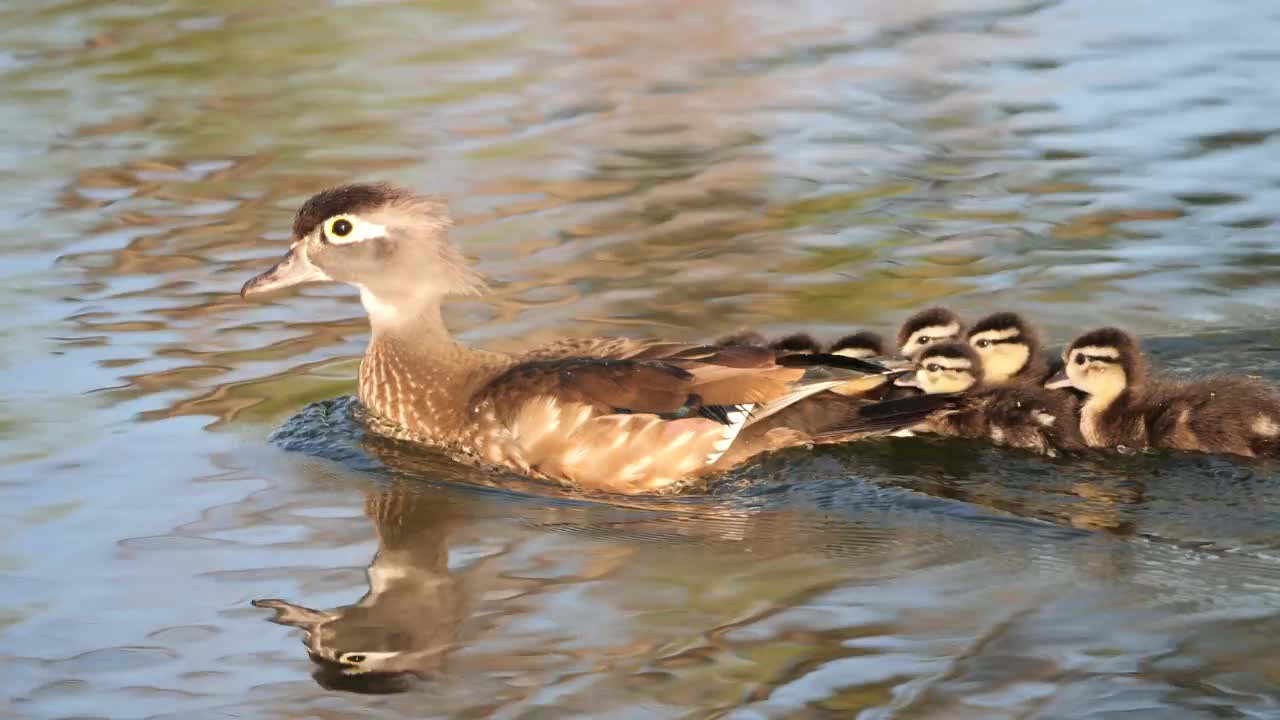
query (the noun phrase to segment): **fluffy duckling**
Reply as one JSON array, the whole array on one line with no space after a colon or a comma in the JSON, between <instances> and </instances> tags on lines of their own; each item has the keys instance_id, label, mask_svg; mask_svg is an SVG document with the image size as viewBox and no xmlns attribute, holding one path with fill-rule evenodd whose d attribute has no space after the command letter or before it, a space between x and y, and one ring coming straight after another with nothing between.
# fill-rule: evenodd
<instances>
[{"instance_id":1,"label":"fluffy duckling","mask_svg":"<svg viewBox=\"0 0 1280 720\"><path fill-rule=\"evenodd\" d=\"M880 357L884 357L889 354L883 339L879 334L867 331L860 331L842 337L831 344L827 350L829 354L840 355L865 360Z\"/></svg>"},{"instance_id":2,"label":"fluffy duckling","mask_svg":"<svg viewBox=\"0 0 1280 720\"><path fill-rule=\"evenodd\" d=\"M809 334L803 332L791 334L775 340L770 341L767 337L755 330L746 330L717 338L713 343L718 346L727 347L749 346L754 347L766 347L776 351L798 353L820 353L822 349L821 344Z\"/></svg>"},{"instance_id":3,"label":"fluffy duckling","mask_svg":"<svg viewBox=\"0 0 1280 720\"><path fill-rule=\"evenodd\" d=\"M874 358L889 367L896 367L899 363L904 367L913 367L909 362L887 359L888 352L885 341L880 335L867 331L859 331L841 338L832 343L826 351L832 355L840 355L861 360L870 360ZM917 388L897 386L889 381L879 387L867 390L864 386L853 386L859 396L878 401L903 398L921 394ZM839 387L832 390L841 394L854 394Z\"/></svg>"},{"instance_id":4,"label":"fluffy duckling","mask_svg":"<svg viewBox=\"0 0 1280 720\"><path fill-rule=\"evenodd\" d=\"M762 347L768 344L767 338L762 334L754 330L745 330L731 334L719 337L712 344L724 347L739 347L743 346Z\"/></svg>"},{"instance_id":5,"label":"fluffy duckling","mask_svg":"<svg viewBox=\"0 0 1280 720\"><path fill-rule=\"evenodd\" d=\"M896 339L898 351L902 357L913 359L924 349L935 344L954 341L962 337L965 327L964 323L958 315L949 309L941 307L933 307L921 311L906 319L900 327Z\"/></svg>"},{"instance_id":6,"label":"fluffy duckling","mask_svg":"<svg viewBox=\"0 0 1280 720\"><path fill-rule=\"evenodd\" d=\"M1052 392L1033 384L986 384L982 359L974 348L962 341L931 345L918 355L915 373L899 377L895 384L917 387L927 394L962 394L970 400L964 410L929 421L915 430L968 439L988 439L995 444L1030 450L1054 456L1056 449L1082 447L1077 434L1073 400L1069 394Z\"/></svg>"},{"instance_id":7,"label":"fluffy duckling","mask_svg":"<svg viewBox=\"0 0 1280 720\"><path fill-rule=\"evenodd\" d=\"M1147 360L1136 339L1120 329L1109 327L1088 332L1071 342L1064 353L1064 369L1045 383L1050 388L1072 387L1088 395L1080 414L1078 429L1089 447L1152 447L1247 456L1276 456L1280 450L1280 392L1251 378L1223 376L1185 383L1151 376Z\"/></svg>"},{"instance_id":8,"label":"fluffy duckling","mask_svg":"<svg viewBox=\"0 0 1280 720\"><path fill-rule=\"evenodd\" d=\"M999 312L987 316L978 321L969 329L966 339L982 359L985 384L992 385L1014 382L1030 382L1041 385L1062 366L1058 361L1052 368L1044 353L1040 335L1033 325L1017 312Z\"/></svg>"},{"instance_id":9,"label":"fluffy duckling","mask_svg":"<svg viewBox=\"0 0 1280 720\"><path fill-rule=\"evenodd\" d=\"M778 351L802 353L820 353L822 349L821 345L817 340L807 333L802 332L786 336L768 343L770 349Z\"/></svg>"}]
</instances>

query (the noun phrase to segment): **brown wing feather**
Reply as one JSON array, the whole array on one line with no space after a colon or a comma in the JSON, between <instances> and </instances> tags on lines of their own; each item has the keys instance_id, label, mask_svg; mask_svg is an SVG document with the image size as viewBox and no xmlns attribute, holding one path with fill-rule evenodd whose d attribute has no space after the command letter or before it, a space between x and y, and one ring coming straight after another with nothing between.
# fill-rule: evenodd
<instances>
[{"instance_id":1,"label":"brown wing feather","mask_svg":"<svg viewBox=\"0 0 1280 720\"><path fill-rule=\"evenodd\" d=\"M515 365L486 385L481 395L492 399L501 419L508 423L522 404L536 397L550 397L563 404L578 404L588 406L603 414L621 410L652 413L670 413L686 405L695 384L694 374L666 363L596 358L570 358L558 360L536 360Z\"/></svg>"},{"instance_id":2,"label":"brown wing feather","mask_svg":"<svg viewBox=\"0 0 1280 720\"><path fill-rule=\"evenodd\" d=\"M692 361L729 367L766 367L774 364L775 351L762 347L740 346L723 346L665 341L618 338L570 338L538 347L524 354L520 360L539 360L588 357L622 359Z\"/></svg>"},{"instance_id":3,"label":"brown wing feather","mask_svg":"<svg viewBox=\"0 0 1280 720\"><path fill-rule=\"evenodd\" d=\"M534 472L599 487L632 491L660 489L678 481L724 465L717 462L731 446L740 430L802 400L849 380L848 374L834 379L828 373L812 378L813 368L779 366L771 349L748 347L723 347L677 343L582 339L562 342L534 350L485 386L475 398L477 407L489 408L510 434L501 444L511 461ZM768 439L734 453L734 458L804 441L804 431L775 427ZM698 416L698 406L753 406L744 420L743 408Z\"/></svg>"}]
</instances>

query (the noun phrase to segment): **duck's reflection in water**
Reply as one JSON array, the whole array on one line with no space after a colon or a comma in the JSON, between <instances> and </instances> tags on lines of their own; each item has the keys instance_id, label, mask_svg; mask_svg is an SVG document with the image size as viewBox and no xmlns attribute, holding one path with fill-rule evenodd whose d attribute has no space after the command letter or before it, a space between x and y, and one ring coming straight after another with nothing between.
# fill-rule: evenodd
<instances>
[{"instance_id":1,"label":"duck's reflection in water","mask_svg":"<svg viewBox=\"0 0 1280 720\"><path fill-rule=\"evenodd\" d=\"M417 681L432 677L444 670L448 652L458 644L474 593L469 592L467 578L473 567L450 574L447 541L449 530L458 518L445 493L437 489L396 487L368 492L365 499L365 514L374 522L380 546L367 571L369 590L357 603L330 610L316 610L279 599L253 600L253 606L275 610L274 622L302 629L308 655L316 666L312 676L326 689L371 693L404 692Z\"/></svg>"}]
</instances>

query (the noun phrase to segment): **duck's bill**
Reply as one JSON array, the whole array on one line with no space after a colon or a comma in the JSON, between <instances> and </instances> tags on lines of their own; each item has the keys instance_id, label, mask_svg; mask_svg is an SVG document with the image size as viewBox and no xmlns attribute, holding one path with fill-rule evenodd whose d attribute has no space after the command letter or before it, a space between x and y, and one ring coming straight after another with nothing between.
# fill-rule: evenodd
<instances>
[{"instance_id":1,"label":"duck's bill","mask_svg":"<svg viewBox=\"0 0 1280 720\"><path fill-rule=\"evenodd\" d=\"M1072 387L1071 379L1068 378L1065 369L1056 373L1045 381L1044 386L1049 389L1063 389Z\"/></svg>"},{"instance_id":2,"label":"duck's bill","mask_svg":"<svg viewBox=\"0 0 1280 720\"><path fill-rule=\"evenodd\" d=\"M894 386L907 387L920 387L918 381L914 372L907 372L894 379Z\"/></svg>"},{"instance_id":3,"label":"duck's bill","mask_svg":"<svg viewBox=\"0 0 1280 720\"><path fill-rule=\"evenodd\" d=\"M244 284L240 292L242 298L265 293L305 283L330 280L326 274L310 262L303 246L299 244L293 247L283 260L267 271L252 278Z\"/></svg>"}]
</instances>

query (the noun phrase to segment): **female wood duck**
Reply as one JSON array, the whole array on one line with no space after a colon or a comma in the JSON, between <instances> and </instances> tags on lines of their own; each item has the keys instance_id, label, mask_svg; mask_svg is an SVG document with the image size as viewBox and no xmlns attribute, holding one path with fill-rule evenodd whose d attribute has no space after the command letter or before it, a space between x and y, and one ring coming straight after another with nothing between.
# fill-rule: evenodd
<instances>
[{"instance_id":1,"label":"female wood duck","mask_svg":"<svg viewBox=\"0 0 1280 720\"><path fill-rule=\"evenodd\" d=\"M452 339L441 316L445 297L480 293L485 283L447 239L451 224L444 204L390 184L351 184L328 189L307 200L296 215L289 252L277 265L245 283L240 294L245 297L308 282L342 282L357 288L371 323L372 336L359 370L358 397L371 413L397 425L408 438L533 477L556 480L587 488L628 493L670 490L691 479L721 471L764 452L817 442L840 442L897 430L861 417L863 404L847 398L822 403L822 413L792 411L795 426L763 421L831 388L862 379L871 387L884 382L883 367L850 358L780 353L766 348L710 346L676 342L611 338L568 339L517 356L471 349ZM930 411L921 403L901 418L906 425L922 420Z\"/></svg>"},{"instance_id":2,"label":"female wood duck","mask_svg":"<svg viewBox=\"0 0 1280 720\"><path fill-rule=\"evenodd\" d=\"M1176 382L1166 378L1152 377L1146 358L1137 340L1120 329L1109 327L1088 332L1072 341L1063 354L1065 369L1046 382L1047 387L1072 387L1088 395L1080 414L1080 432L1090 447L1153 447L1248 456L1275 456L1280 449L1280 392L1251 378L1222 376L1191 382Z\"/></svg>"},{"instance_id":3,"label":"female wood duck","mask_svg":"<svg viewBox=\"0 0 1280 720\"><path fill-rule=\"evenodd\" d=\"M1075 402L1069 394L1053 392L1037 385L1016 383L986 384L982 358L973 347L963 341L931 345L917 357L915 374L901 376L895 383L919 388L929 395L960 393L968 400L963 410L931 419L916 430L969 439L988 439L995 444L1025 449L1049 455L1057 454L1055 450L1084 447L1076 431Z\"/></svg>"},{"instance_id":4,"label":"female wood duck","mask_svg":"<svg viewBox=\"0 0 1280 720\"><path fill-rule=\"evenodd\" d=\"M905 320L900 327L896 338L898 351L903 358L914 359L923 350L933 345L958 340L963 336L965 325L961 318L954 312L944 307L932 307L916 313Z\"/></svg>"}]
</instances>

